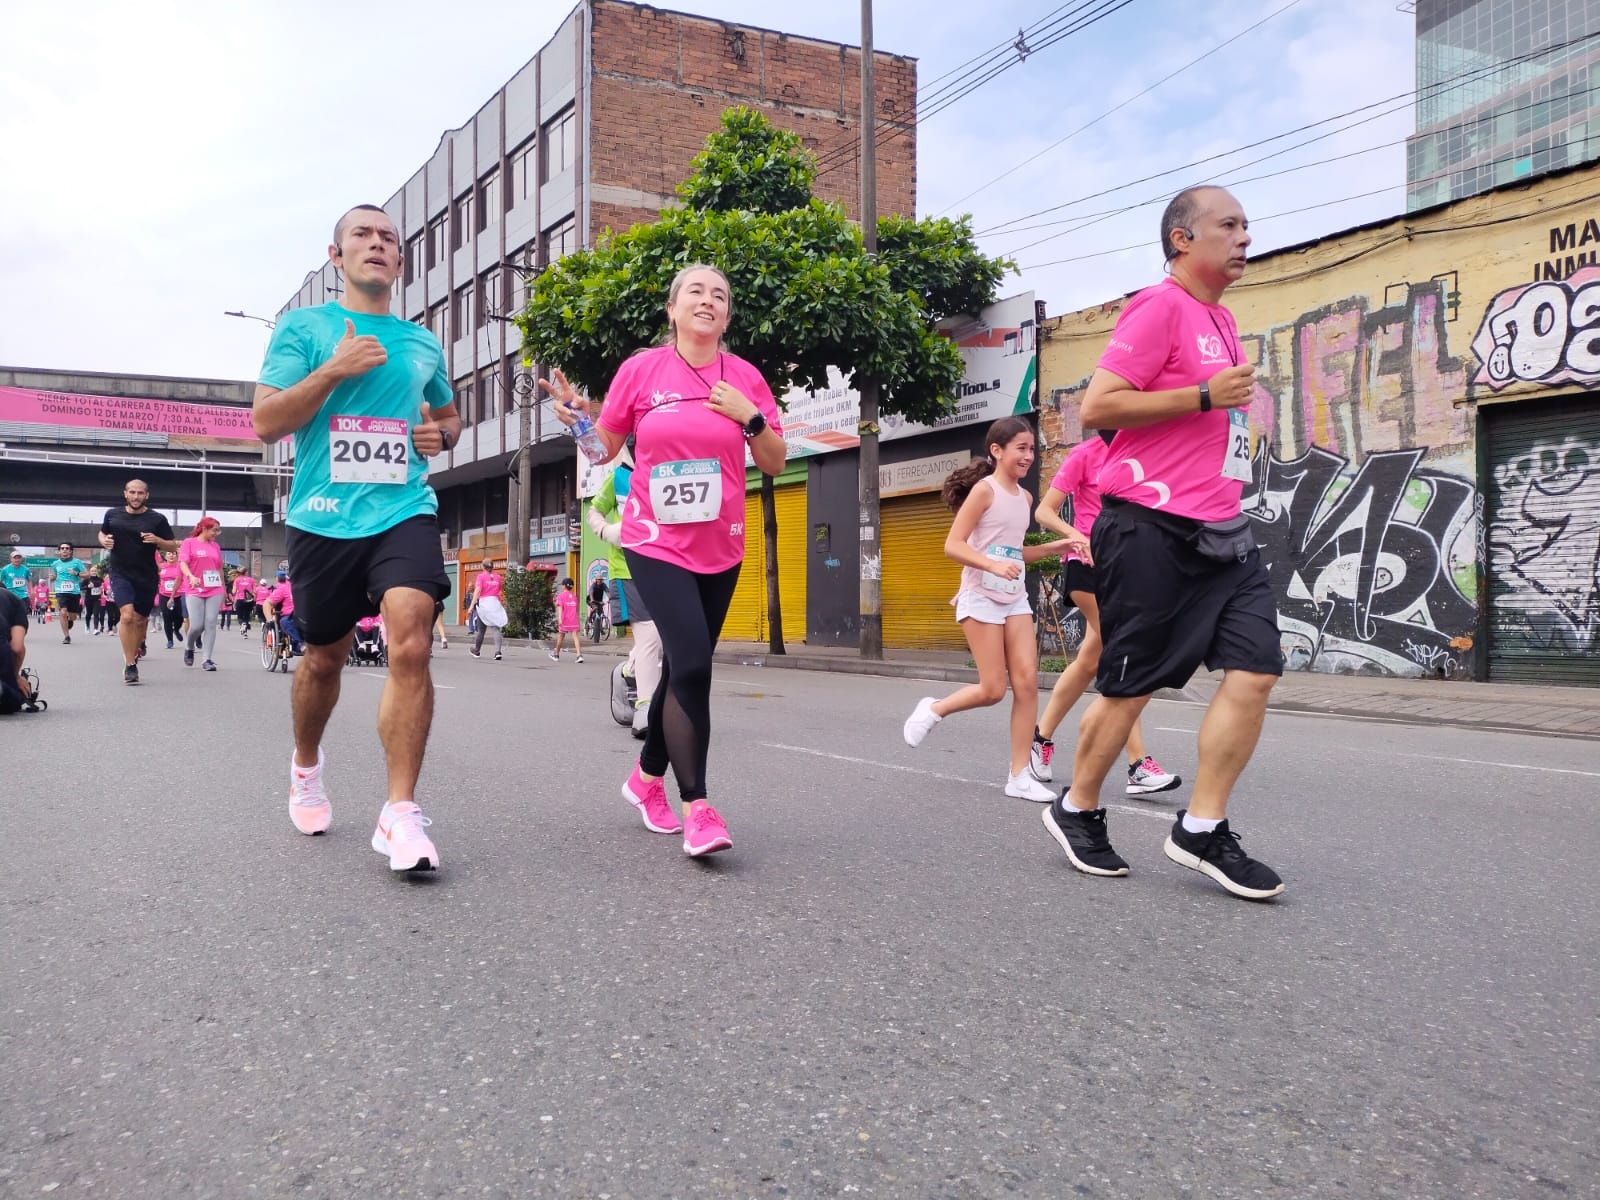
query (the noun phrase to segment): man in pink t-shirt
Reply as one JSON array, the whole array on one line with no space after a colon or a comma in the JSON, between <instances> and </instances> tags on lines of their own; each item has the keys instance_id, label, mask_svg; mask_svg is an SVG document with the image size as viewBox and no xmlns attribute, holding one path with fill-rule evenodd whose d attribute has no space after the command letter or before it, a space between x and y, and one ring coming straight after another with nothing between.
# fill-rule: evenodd
<instances>
[{"instance_id":1,"label":"man in pink t-shirt","mask_svg":"<svg viewBox=\"0 0 1600 1200\"><path fill-rule=\"evenodd\" d=\"M1086 392L1080 414L1084 428L1116 430L1098 477L1104 506L1091 534L1103 643L1096 683L1100 694L1081 721L1071 786L1045 813L1045 823L1077 869L1093 875L1126 875L1129 865L1111 848L1098 792L1151 694L1161 687L1183 687L1201 663L1225 673L1204 722L1193 798L1174 823L1163 849L1170 860L1210 876L1233 895L1260 900L1280 894L1284 883L1269 866L1246 856L1225 817L1229 793L1256 746L1271 688L1283 671L1275 599L1240 500L1252 470L1247 410L1253 396L1254 367L1245 360L1232 315L1220 302L1224 291L1244 274L1250 239L1247 219L1238 201L1222 187L1196 187L1176 195L1161 218L1161 243L1171 277L1128 300Z\"/></svg>"}]
</instances>

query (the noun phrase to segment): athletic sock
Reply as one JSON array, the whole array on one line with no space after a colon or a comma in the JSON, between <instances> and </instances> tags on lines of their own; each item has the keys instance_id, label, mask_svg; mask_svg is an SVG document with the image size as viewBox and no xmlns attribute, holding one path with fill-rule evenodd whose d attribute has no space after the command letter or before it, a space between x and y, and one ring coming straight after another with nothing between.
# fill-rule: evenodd
<instances>
[{"instance_id":1,"label":"athletic sock","mask_svg":"<svg viewBox=\"0 0 1600 1200\"><path fill-rule=\"evenodd\" d=\"M1183 827L1186 832L1198 834L1212 832L1221 824L1221 819L1205 819L1197 818L1185 811L1182 820Z\"/></svg>"}]
</instances>

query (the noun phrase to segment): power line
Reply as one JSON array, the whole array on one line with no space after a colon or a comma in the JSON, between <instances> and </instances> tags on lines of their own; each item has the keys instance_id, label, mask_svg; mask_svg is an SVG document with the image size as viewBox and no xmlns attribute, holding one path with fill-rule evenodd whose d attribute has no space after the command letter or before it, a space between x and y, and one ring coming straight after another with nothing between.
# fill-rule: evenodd
<instances>
[{"instance_id":1,"label":"power line","mask_svg":"<svg viewBox=\"0 0 1600 1200\"><path fill-rule=\"evenodd\" d=\"M948 205L941 211L941 215L979 194L1045 155L1055 150L1072 138L1092 127L1168 82L1302 2L1302 0L1290 0L1286 4L1182 66L1075 129L1068 134Z\"/></svg>"}]
</instances>

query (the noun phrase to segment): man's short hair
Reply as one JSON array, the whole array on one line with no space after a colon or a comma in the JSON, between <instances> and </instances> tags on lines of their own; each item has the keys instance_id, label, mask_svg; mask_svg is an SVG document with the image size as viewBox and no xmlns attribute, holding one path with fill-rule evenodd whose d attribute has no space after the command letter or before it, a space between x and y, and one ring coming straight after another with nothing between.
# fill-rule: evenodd
<instances>
[{"instance_id":1,"label":"man's short hair","mask_svg":"<svg viewBox=\"0 0 1600 1200\"><path fill-rule=\"evenodd\" d=\"M1190 231L1193 222L1203 209L1198 196L1203 192L1222 189L1216 185L1195 185L1181 191L1168 204L1161 217L1160 236L1164 261L1169 262L1178 256L1179 252L1172 244L1171 233L1178 230Z\"/></svg>"},{"instance_id":2,"label":"man's short hair","mask_svg":"<svg viewBox=\"0 0 1600 1200\"><path fill-rule=\"evenodd\" d=\"M381 206L372 204L359 204L346 211L336 223L333 238L333 245L339 245L345 225L353 213L365 211L381 213L388 217L387 210Z\"/></svg>"}]
</instances>

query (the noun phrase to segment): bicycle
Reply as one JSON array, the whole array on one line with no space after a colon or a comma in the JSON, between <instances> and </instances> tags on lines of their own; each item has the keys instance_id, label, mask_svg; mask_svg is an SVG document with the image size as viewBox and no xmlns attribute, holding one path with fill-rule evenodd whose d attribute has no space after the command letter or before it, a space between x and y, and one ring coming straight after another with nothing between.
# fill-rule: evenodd
<instances>
[{"instance_id":1,"label":"bicycle","mask_svg":"<svg viewBox=\"0 0 1600 1200\"><path fill-rule=\"evenodd\" d=\"M585 634L591 642L598 643L609 637L612 627L610 616L604 604L597 606L590 606L585 628Z\"/></svg>"},{"instance_id":2,"label":"bicycle","mask_svg":"<svg viewBox=\"0 0 1600 1200\"><path fill-rule=\"evenodd\" d=\"M270 672L281 667L283 673L288 673L290 660L293 656L292 648L287 638L283 636L277 621L275 619L262 622L261 633L261 661L263 669Z\"/></svg>"}]
</instances>

